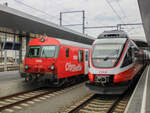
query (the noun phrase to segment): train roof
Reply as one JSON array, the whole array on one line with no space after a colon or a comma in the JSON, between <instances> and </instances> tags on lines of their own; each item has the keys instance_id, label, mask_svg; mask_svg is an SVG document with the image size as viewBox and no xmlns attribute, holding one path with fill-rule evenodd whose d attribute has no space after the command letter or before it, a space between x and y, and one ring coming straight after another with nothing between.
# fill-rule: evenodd
<instances>
[{"instance_id":1,"label":"train roof","mask_svg":"<svg viewBox=\"0 0 150 113\"><path fill-rule=\"evenodd\" d=\"M55 38L58 40L59 40L61 45L67 45L76 46L80 47L89 48L92 46L90 45L89 45L81 43L71 41L67 40L59 39Z\"/></svg>"},{"instance_id":2,"label":"train roof","mask_svg":"<svg viewBox=\"0 0 150 113\"><path fill-rule=\"evenodd\" d=\"M125 32L121 30L111 30L109 31L105 31L98 36L98 39L107 38L129 38L126 32Z\"/></svg>"},{"instance_id":3,"label":"train roof","mask_svg":"<svg viewBox=\"0 0 150 113\"><path fill-rule=\"evenodd\" d=\"M90 45L85 44L72 41L65 40L51 37L39 37L41 38L36 38L32 40L29 42L29 46L38 45L51 45L49 44L56 45L65 45L76 46L85 48L89 48L92 46Z\"/></svg>"},{"instance_id":4,"label":"train roof","mask_svg":"<svg viewBox=\"0 0 150 113\"><path fill-rule=\"evenodd\" d=\"M112 43L116 44L114 43L118 44L116 43L124 44L126 42L127 38L102 38L104 39L99 39L95 40L93 44L100 44L104 43L102 44L107 43Z\"/></svg>"}]
</instances>

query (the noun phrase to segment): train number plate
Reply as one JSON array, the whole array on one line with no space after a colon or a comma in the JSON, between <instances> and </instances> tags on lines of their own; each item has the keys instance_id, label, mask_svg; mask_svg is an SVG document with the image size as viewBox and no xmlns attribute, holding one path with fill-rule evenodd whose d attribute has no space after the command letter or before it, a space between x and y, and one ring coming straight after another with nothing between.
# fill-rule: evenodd
<instances>
[{"instance_id":1,"label":"train number plate","mask_svg":"<svg viewBox=\"0 0 150 113\"><path fill-rule=\"evenodd\" d=\"M36 60L37 63L42 63L42 60Z\"/></svg>"},{"instance_id":2,"label":"train number plate","mask_svg":"<svg viewBox=\"0 0 150 113\"><path fill-rule=\"evenodd\" d=\"M109 82L109 77L105 76L96 76L96 81L101 83L105 83Z\"/></svg>"}]
</instances>

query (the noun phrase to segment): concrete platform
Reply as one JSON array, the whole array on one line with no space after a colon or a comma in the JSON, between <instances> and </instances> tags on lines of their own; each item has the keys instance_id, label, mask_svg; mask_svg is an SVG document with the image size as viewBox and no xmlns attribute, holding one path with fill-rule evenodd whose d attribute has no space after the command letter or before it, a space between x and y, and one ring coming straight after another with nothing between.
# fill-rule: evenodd
<instances>
[{"instance_id":1,"label":"concrete platform","mask_svg":"<svg viewBox=\"0 0 150 113\"><path fill-rule=\"evenodd\" d=\"M2 83L8 81L15 80L22 79L19 74L19 71L7 71L5 72L0 72L0 83Z\"/></svg>"},{"instance_id":2,"label":"concrete platform","mask_svg":"<svg viewBox=\"0 0 150 113\"><path fill-rule=\"evenodd\" d=\"M8 72L0 72L0 97L6 96L17 93L30 90L34 89L38 87L36 84L29 84L25 83L24 79L20 77L19 72L17 71L10 71Z\"/></svg>"},{"instance_id":3,"label":"concrete platform","mask_svg":"<svg viewBox=\"0 0 150 113\"><path fill-rule=\"evenodd\" d=\"M134 91L126 108L124 113L150 113L150 66L147 66L144 71Z\"/></svg>"}]
</instances>

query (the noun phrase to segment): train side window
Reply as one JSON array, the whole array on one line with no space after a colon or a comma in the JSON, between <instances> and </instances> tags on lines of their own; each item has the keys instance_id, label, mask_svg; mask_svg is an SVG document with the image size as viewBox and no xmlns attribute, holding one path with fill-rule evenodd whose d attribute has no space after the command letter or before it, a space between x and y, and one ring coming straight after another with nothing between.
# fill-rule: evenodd
<instances>
[{"instance_id":1,"label":"train side window","mask_svg":"<svg viewBox=\"0 0 150 113\"><path fill-rule=\"evenodd\" d=\"M88 51L86 51L85 54L85 61L88 61Z\"/></svg>"},{"instance_id":2,"label":"train side window","mask_svg":"<svg viewBox=\"0 0 150 113\"><path fill-rule=\"evenodd\" d=\"M78 53L78 60L79 62L83 62L83 50L79 50Z\"/></svg>"},{"instance_id":3,"label":"train side window","mask_svg":"<svg viewBox=\"0 0 150 113\"><path fill-rule=\"evenodd\" d=\"M66 48L66 57L69 57L69 48Z\"/></svg>"},{"instance_id":4,"label":"train side window","mask_svg":"<svg viewBox=\"0 0 150 113\"><path fill-rule=\"evenodd\" d=\"M131 46L128 50L122 65L121 67L124 67L132 63L133 62L132 59L132 51Z\"/></svg>"}]
</instances>

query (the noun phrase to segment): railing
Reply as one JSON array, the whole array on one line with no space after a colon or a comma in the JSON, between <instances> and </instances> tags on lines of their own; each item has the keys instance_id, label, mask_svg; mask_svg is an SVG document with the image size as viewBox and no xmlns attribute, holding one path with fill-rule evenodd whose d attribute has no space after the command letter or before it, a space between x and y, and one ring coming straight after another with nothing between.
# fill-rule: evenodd
<instances>
[{"instance_id":1,"label":"railing","mask_svg":"<svg viewBox=\"0 0 150 113\"><path fill-rule=\"evenodd\" d=\"M0 65L0 72L6 71L10 71L19 70L19 64L7 64L6 68L4 65Z\"/></svg>"}]
</instances>

